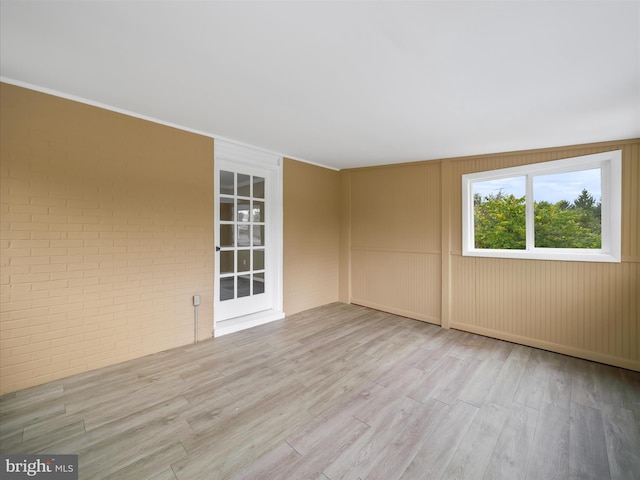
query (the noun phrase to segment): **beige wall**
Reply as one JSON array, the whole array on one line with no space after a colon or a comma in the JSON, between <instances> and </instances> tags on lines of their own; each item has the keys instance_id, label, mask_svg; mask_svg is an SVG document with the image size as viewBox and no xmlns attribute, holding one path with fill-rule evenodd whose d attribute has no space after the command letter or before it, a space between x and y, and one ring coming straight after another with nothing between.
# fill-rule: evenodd
<instances>
[{"instance_id":1,"label":"beige wall","mask_svg":"<svg viewBox=\"0 0 640 480\"><path fill-rule=\"evenodd\" d=\"M340 177L339 172L285 158L283 178L284 226L283 230L284 244L284 308L287 316L294 313L338 300L339 278L338 273L340 230Z\"/></svg>"},{"instance_id":2,"label":"beige wall","mask_svg":"<svg viewBox=\"0 0 640 480\"><path fill-rule=\"evenodd\" d=\"M343 217L349 218L349 234L342 233L341 255L350 261L350 287L340 295L357 303L458 329L465 330L633 369L640 369L640 140L551 149L352 170L342 172L348 207L343 206ZM461 256L461 174L583 155L618 149L623 151L623 202L622 263L616 264L480 258Z\"/></svg>"},{"instance_id":3,"label":"beige wall","mask_svg":"<svg viewBox=\"0 0 640 480\"><path fill-rule=\"evenodd\" d=\"M1 112L1 213L0 386L3 393L192 342L194 337L192 295L201 294L199 337L209 337L211 330L213 283L213 143L211 139L2 83L0 92Z\"/></svg>"},{"instance_id":4,"label":"beige wall","mask_svg":"<svg viewBox=\"0 0 640 480\"><path fill-rule=\"evenodd\" d=\"M435 323L640 370L640 140L350 170L338 172L288 159L284 160L284 304L287 315L334 301L353 302ZM0 341L0 392L8 392L194 341L192 295L201 294L199 338L209 337L211 329L214 264L213 211L213 139L2 83L0 93L1 118ZM623 149L623 263L617 264L513 260L461 257L461 174L605 151Z\"/></svg>"},{"instance_id":5,"label":"beige wall","mask_svg":"<svg viewBox=\"0 0 640 480\"><path fill-rule=\"evenodd\" d=\"M620 142L461 159L448 162L448 178L445 185L450 194L450 228L451 248L446 262L450 272L451 283L448 295L451 303L449 323L451 327L514 341L640 371L640 194L640 140L629 142ZM622 263L601 263L495 259L461 256L461 174L577 156L622 149Z\"/></svg>"},{"instance_id":6,"label":"beige wall","mask_svg":"<svg viewBox=\"0 0 640 480\"><path fill-rule=\"evenodd\" d=\"M351 302L439 324L441 316L441 248L440 215L441 211L440 176L440 161L353 170L350 175Z\"/></svg>"},{"instance_id":7,"label":"beige wall","mask_svg":"<svg viewBox=\"0 0 640 480\"><path fill-rule=\"evenodd\" d=\"M213 189L213 139L200 136L90 106L1 83L1 213L0 388L3 393L193 342L193 294L201 294L199 339L211 335L214 266ZM340 174L334 171L287 159L284 163L284 302L287 315L338 300L338 279L340 216Z\"/></svg>"}]
</instances>

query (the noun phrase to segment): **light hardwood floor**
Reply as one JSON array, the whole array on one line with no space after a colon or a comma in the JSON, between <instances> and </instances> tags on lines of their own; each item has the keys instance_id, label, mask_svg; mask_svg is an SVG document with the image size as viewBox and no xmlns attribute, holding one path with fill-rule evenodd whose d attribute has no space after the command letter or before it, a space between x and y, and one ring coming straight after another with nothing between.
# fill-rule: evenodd
<instances>
[{"instance_id":1,"label":"light hardwood floor","mask_svg":"<svg viewBox=\"0 0 640 480\"><path fill-rule=\"evenodd\" d=\"M79 454L80 479L186 480L235 478L268 480L409 479L640 479L640 373L616 368L436 326L356 306L337 303L307 311L270 324L46 384L1 397L0 452Z\"/></svg>"}]
</instances>

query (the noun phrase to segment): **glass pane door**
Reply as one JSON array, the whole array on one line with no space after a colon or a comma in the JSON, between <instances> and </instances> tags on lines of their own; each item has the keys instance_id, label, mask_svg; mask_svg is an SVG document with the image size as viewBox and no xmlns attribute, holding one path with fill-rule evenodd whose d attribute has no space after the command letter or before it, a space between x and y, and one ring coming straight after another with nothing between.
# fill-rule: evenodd
<instances>
[{"instance_id":1,"label":"glass pane door","mask_svg":"<svg viewBox=\"0 0 640 480\"><path fill-rule=\"evenodd\" d=\"M217 235L219 251L219 302L231 302L239 299L264 295L266 290L265 279L265 256L267 247L265 233L267 228L265 189L266 178L262 176L225 170L219 170L219 230Z\"/></svg>"},{"instance_id":2,"label":"glass pane door","mask_svg":"<svg viewBox=\"0 0 640 480\"><path fill-rule=\"evenodd\" d=\"M213 310L214 315L213 336L223 335L284 318L282 293L283 283L282 194L282 159L279 155L216 139L214 155L214 210L215 264Z\"/></svg>"}]
</instances>

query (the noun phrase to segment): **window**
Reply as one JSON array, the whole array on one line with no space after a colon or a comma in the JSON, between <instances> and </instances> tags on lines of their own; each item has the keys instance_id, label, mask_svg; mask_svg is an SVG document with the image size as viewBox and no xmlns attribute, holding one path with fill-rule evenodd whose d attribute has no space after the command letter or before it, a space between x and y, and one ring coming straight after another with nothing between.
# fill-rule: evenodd
<instances>
[{"instance_id":1,"label":"window","mask_svg":"<svg viewBox=\"0 0 640 480\"><path fill-rule=\"evenodd\" d=\"M476 256L581 261L620 262L621 214L621 150L599 154L470 174L462 175L463 217L463 255Z\"/></svg>"}]
</instances>

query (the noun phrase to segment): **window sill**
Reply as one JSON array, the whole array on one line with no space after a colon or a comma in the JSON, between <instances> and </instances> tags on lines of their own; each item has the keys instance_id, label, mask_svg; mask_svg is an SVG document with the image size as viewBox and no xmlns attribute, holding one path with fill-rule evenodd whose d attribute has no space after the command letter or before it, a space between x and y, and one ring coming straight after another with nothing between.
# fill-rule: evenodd
<instances>
[{"instance_id":1,"label":"window sill","mask_svg":"<svg viewBox=\"0 0 640 480\"><path fill-rule=\"evenodd\" d=\"M578 250L567 251L567 248L560 251L552 249L541 249L533 251L513 250L477 250L463 251L461 255L466 256L496 258L539 260L566 261L590 262L613 263L620 263L621 259L620 254L616 255L608 252L596 251L587 252Z\"/></svg>"}]
</instances>

